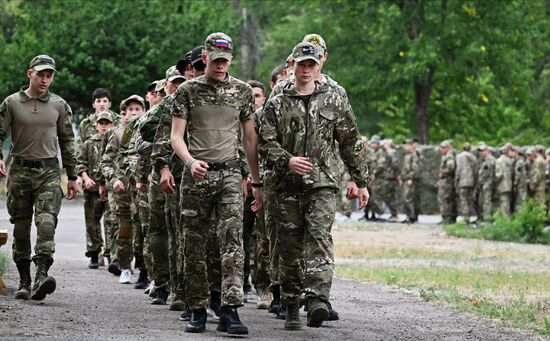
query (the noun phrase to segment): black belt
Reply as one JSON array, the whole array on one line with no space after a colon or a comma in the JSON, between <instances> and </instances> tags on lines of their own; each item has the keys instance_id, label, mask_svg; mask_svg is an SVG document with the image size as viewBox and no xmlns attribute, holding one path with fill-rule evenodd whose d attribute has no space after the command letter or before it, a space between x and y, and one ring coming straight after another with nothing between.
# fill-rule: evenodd
<instances>
[{"instance_id":1,"label":"black belt","mask_svg":"<svg viewBox=\"0 0 550 341\"><path fill-rule=\"evenodd\" d=\"M12 162L13 164L29 168L41 168L56 167L60 164L59 163L57 158L53 158L38 160L24 160L16 158L13 158Z\"/></svg>"},{"instance_id":2,"label":"black belt","mask_svg":"<svg viewBox=\"0 0 550 341\"><path fill-rule=\"evenodd\" d=\"M235 168L240 168L241 166L241 161L239 160L232 160L228 161L219 163L207 163L209 167L208 170L210 171L214 171L225 170Z\"/></svg>"}]
</instances>

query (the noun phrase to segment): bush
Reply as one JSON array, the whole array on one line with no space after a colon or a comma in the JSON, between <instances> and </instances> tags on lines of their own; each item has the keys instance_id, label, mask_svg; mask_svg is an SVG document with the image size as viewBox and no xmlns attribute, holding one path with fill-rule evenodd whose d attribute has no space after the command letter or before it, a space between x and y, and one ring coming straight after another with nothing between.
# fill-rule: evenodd
<instances>
[{"instance_id":1,"label":"bush","mask_svg":"<svg viewBox=\"0 0 550 341\"><path fill-rule=\"evenodd\" d=\"M528 200L519 211L509 217L505 217L498 212L493 215L493 224L484 227L479 230L473 229L463 222L444 226L444 230L452 236L467 238L530 243L550 244L550 233L544 231L545 226L548 224L548 215L545 203L541 204L533 200Z\"/></svg>"},{"instance_id":2,"label":"bush","mask_svg":"<svg viewBox=\"0 0 550 341\"><path fill-rule=\"evenodd\" d=\"M7 269L9 262L9 258L5 253L1 252L0 252L0 275L4 274Z\"/></svg>"}]
</instances>

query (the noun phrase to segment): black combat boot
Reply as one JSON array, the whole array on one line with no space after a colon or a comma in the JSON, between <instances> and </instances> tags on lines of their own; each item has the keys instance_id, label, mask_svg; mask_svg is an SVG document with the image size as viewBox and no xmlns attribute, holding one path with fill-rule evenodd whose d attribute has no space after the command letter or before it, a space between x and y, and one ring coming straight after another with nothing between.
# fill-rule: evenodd
<instances>
[{"instance_id":1,"label":"black combat boot","mask_svg":"<svg viewBox=\"0 0 550 341\"><path fill-rule=\"evenodd\" d=\"M274 285L272 291L273 295L273 299L270 305L268 312L270 313L277 314L279 311L281 307L280 285Z\"/></svg>"},{"instance_id":2,"label":"black combat boot","mask_svg":"<svg viewBox=\"0 0 550 341\"><path fill-rule=\"evenodd\" d=\"M312 299L308 301L307 324L308 327L312 327L317 328L321 326L323 322L328 320L329 314L329 310L327 304L317 299Z\"/></svg>"},{"instance_id":3,"label":"black combat boot","mask_svg":"<svg viewBox=\"0 0 550 341\"><path fill-rule=\"evenodd\" d=\"M221 314L221 294L220 292L211 290L210 293L210 307L217 317L219 318Z\"/></svg>"},{"instance_id":4,"label":"black combat boot","mask_svg":"<svg viewBox=\"0 0 550 341\"><path fill-rule=\"evenodd\" d=\"M141 268L140 271L137 282L134 285L134 289L146 289L149 283L147 270L145 268Z\"/></svg>"},{"instance_id":5,"label":"black combat boot","mask_svg":"<svg viewBox=\"0 0 550 341\"><path fill-rule=\"evenodd\" d=\"M118 259L116 259L111 262L110 263L108 267L108 272L109 272L116 276L120 276L121 275L121 271L119 267L119 264Z\"/></svg>"},{"instance_id":6,"label":"black combat boot","mask_svg":"<svg viewBox=\"0 0 550 341\"><path fill-rule=\"evenodd\" d=\"M151 302L151 304L156 305L165 305L169 294L168 293L164 288L159 288L155 290L155 294Z\"/></svg>"},{"instance_id":7,"label":"black combat boot","mask_svg":"<svg viewBox=\"0 0 550 341\"><path fill-rule=\"evenodd\" d=\"M54 278L48 275L48 270L53 262L54 261L48 258L39 258L35 260L36 268L36 272L34 284L31 294L31 299L36 300L44 300L45 296L54 292L56 287L56 282Z\"/></svg>"},{"instance_id":8,"label":"black combat boot","mask_svg":"<svg viewBox=\"0 0 550 341\"><path fill-rule=\"evenodd\" d=\"M221 308L221 314L219 323L217 329L217 331L223 332L227 332L228 334L243 335L248 334L248 328L241 323L241 322L236 308L231 306L225 306Z\"/></svg>"},{"instance_id":9,"label":"black combat boot","mask_svg":"<svg viewBox=\"0 0 550 341\"><path fill-rule=\"evenodd\" d=\"M287 305L286 314L286 318L284 326L285 329L290 330L297 330L301 329L300 317L299 316L299 305L294 303L295 304L289 304Z\"/></svg>"},{"instance_id":10,"label":"black combat boot","mask_svg":"<svg viewBox=\"0 0 550 341\"><path fill-rule=\"evenodd\" d=\"M329 310L328 321L335 321L339 320L339 316L338 312L333 309L331 305L330 300L327 304L327 306Z\"/></svg>"},{"instance_id":11,"label":"black combat boot","mask_svg":"<svg viewBox=\"0 0 550 341\"><path fill-rule=\"evenodd\" d=\"M207 316L206 309L204 308L200 308L198 309L192 310L191 319L187 325L185 329L185 332L190 333L201 333L205 331L206 329L206 324Z\"/></svg>"},{"instance_id":12,"label":"black combat boot","mask_svg":"<svg viewBox=\"0 0 550 341\"><path fill-rule=\"evenodd\" d=\"M19 273L20 279L18 290L15 293L15 299L21 299L28 300L30 296L31 288L31 284L32 278L31 280L30 265L30 260L22 260L17 263L17 268Z\"/></svg>"},{"instance_id":13,"label":"black combat boot","mask_svg":"<svg viewBox=\"0 0 550 341\"><path fill-rule=\"evenodd\" d=\"M99 257L96 255L94 255L90 257L90 261L88 265L88 268L91 269L98 269L99 265Z\"/></svg>"}]
</instances>

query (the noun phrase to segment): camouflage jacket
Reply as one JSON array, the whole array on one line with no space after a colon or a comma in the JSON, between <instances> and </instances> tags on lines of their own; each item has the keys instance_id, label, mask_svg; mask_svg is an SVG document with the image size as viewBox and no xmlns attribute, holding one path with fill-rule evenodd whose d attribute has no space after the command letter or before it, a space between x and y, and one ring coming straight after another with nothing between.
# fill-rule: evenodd
<instances>
[{"instance_id":1,"label":"camouflage jacket","mask_svg":"<svg viewBox=\"0 0 550 341\"><path fill-rule=\"evenodd\" d=\"M321 187L338 187L339 177L338 162L335 151L337 141L339 147L342 160L347 167L352 177L359 187L366 187L369 176L366 160L366 155L357 127L353 111L347 99L324 83L316 82L316 89L309 99L308 104L298 94L294 86L284 88L282 93L272 98L266 103L261 121L259 138L261 152L266 154L268 165L272 166L275 173L275 188L283 191L302 192ZM307 175L302 177L291 171L288 164L290 158L296 156L309 157L314 169Z\"/></svg>"},{"instance_id":2,"label":"camouflage jacket","mask_svg":"<svg viewBox=\"0 0 550 341\"><path fill-rule=\"evenodd\" d=\"M525 161L524 160L521 156L518 156L513 162L513 186L516 188L525 188L528 186L529 178Z\"/></svg>"},{"instance_id":3,"label":"camouflage jacket","mask_svg":"<svg viewBox=\"0 0 550 341\"><path fill-rule=\"evenodd\" d=\"M124 131L124 125L119 127L109 129L106 134L104 138L104 142L107 141L104 150L103 154L101 158L100 167L102 173L105 179L105 182L112 186L115 181L120 179L116 177L117 170L120 165L120 160L121 156L119 153L122 135Z\"/></svg>"},{"instance_id":4,"label":"camouflage jacket","mask_svg":"<svg viewBox=\"0 0 550 341\"><path fill-rule=\"evenodd\" d=\"M171 103L170 99L169 101L170 96L164 96L160 103L151 109L146 113L146 117L139 126L139 130L143 141L152 143L154 141L156 132L159 125L164 108L167 103Z\"/></svg>"},{"instance_id":5,"label":"camouflage jacket","mask_svg":"<svg viewBox=\"0 0 550 341\"><path fill-rule=\"evenodd\" d=\"M119 164L115 172L115 177L122 180L125 184L137 182L135 177L138 163L138 155L136 147L137 136L139 135L139 124L147 116L144 115L135 117L131 120L128 123L124 128L120 142L119 157Z\"/></svg>"},{"instance_id":6,"label":"camouflage jacket","mask_svg":"<svg viewBox=\"0 0 550 341\"><path fill-rule=\"evenodd\" d=\"M533 160L531 170L529 175L530 189L534 192L545 191L545 165L546 163L543 157L538 154Z\"/></svg>"},{"instance_id":7,"label":"camouflage jacket","mask_svg":"<svg viewBox=\"0 0 550 341\"><path fill-rule=\"evenodd\" d=\"M60 148L62 165L66 170L68 176L75 176L76 159L75 154L74 135L72 127L72 110L65 100L59 96L48 91L42 97L34 99L29 97L25 92L29 85L21 87L20 91L7 97L0 106L0 145L1 147L9 133L11 137L13 146L10 152L11 156L20 156L24 159L26 154L43 154L42 158L49 157L56 157ZM18 115L17 108L26 112L32 112L31 116L41 112L42 108L54 117L49 123L35 124L24 119L23 112ZM3 160L3 152L0 146L0 161Z\"/></svg>"},{"instance_id":8,"label":"camouflage jacket","mask_svg":"<svg viewBox=\"0 0 550 341\"><path fill-rule=\"evenodd\" d=\"M440 163L439 172L441 175L440 180L446 181L454 181L455 175L456 166L455 155L453 151L449 150L446 154L442 155Z\"/></svg>"},{"instance_id":9,"label":"camouflage jacket","mask_svg":"<svg viewBox=\"0 0 550 341\"><path fill-rule=\"evenodd\" d=\"M171 110L173 103L173 95L164 97L165 104L160 111L160 117L155 133L151 157L152 162L155 172L159 173L162 168L169 167L174 177L177 179L181 177L183 169L183 163L174 152L171 143L170 139L172 123L172 117Z\"/></svg>"},{"instance_id":10,"label":"camouflage jacket","mask_svg":"<svg viewBox=\"0 0 550 341\"><path fill-rule=\"evenodd\" d=\"M102 173L100 169L100 163L102 154L103 138L97 133L87 139L81 146L77 154L77 164L76 171L79 176L84 172L86 172L90 178L94 180L96 184L92 191L94 192L98 191L100 184L104 183Z\"/></svg>"},{"instance_id":11,"label":"camouflage jacket","mask_svg":"<svg viewBox=\"0 0 550 341\"><path fill-rule=\"evenodd\" d=\"M475 178L476 158L472 153L467 151L463 151L457 155L456 160L455 181L459 188L464 187L474 187L475 183Z\"/></svg>"},{"instance_id":12,"label":"camouflage jacket","mask_svg":"<svg viewBox=\"0 0 550 341\"><path fill-rule=\"evenodd\" d=\"M477 174L478 186L486 190L492 189L494 184L495 178L495 158L491 155L487 155L486 157L480 158L479 163L478 170Z\"/></svg>"},{"instance_id":13,"label":"camouflage jacket","mask_svg":"<svg viewBox=\"0 0 550 341\"><path fill-rule=\"evenodd\" d=\"M507 156L503 154L496 160L495 165L495 173L496 189L497 193L504 193L511 192L513 188L513 160Z\"/></svg>"},{"instance_id":14,"label":"camouflage jacket","mask_svg":"<svg viewBox=\"0 0 550 341\"><path fill-rule=\"evenodd\" d=\"M405 153L402 173L402 180L412 180L417 181L421 178L420 159L420 154L417 150Z\"/></svg>"},{"instance_id":15,"label":"camouflage jacket","mask_svg":"<svg viewBox=\"0 0 550 341\"><path fill-rule=\"evenodd\" d=\"M80 123L78 127L77 146L78 149L81 146L83 142L87 140L93 135L97 133L96 125L97 117L95 113L96 112L92 112L86 116ZM113 111L108 110L111 114L114 120L113 124L116 126L119 122L121 116Z\"/></svg>"},{"instance_id":16,"label":"camouflage jacket","mask_svg":"<svg viewBox=\"0 0 550 341\"><path fill-rule=\"evenodd\" d=\"M399 174L398 165L396 158L389 153L385 148L382 147L375 151L375 160L371 171L375 179L388 181L392 180L396 180L397 175Z\"/></svg>"}]
</instances>

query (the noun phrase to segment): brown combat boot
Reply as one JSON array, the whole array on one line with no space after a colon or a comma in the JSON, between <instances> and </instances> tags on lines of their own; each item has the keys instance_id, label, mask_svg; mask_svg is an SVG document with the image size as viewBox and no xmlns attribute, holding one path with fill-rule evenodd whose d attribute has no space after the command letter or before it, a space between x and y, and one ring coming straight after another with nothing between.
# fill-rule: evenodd
<instances>
[{"instance_id":1,"label":"brown combat boot","mask_svg":"<svg viewBox=\"0 0 550 341\"><path fill-rule=\"evenodd\" d=\"M36 265L36 269L35 282L32 291L31 295L31 299L36 300L44 300L45 296L54 292L56 287L56 282L54 278L48 275L49 268L53 262L52 260L45 258L40 258L35 260Z\"/></svg>"},{"instance_id":2,"label":"brown combat boot","mask_svg":"<svg viewBox=\"0 0 550 341\"><path fill-rule=\"evenodd\" d=\"M31 286L30 261L31 260L24 260L17 262L17 268L19 273L20 279L18 290L15 293L15 299L21 299L28 300L30 296Z\"/></svg>"},{"instance_id":3,"label":"brown combat boot","mask_svg":"<svg viewBox=\"0 0 550 341\"><path fill-rule=\"evenodd\" d=\"M284 327L287 330L297 330L301 329L301 324L299 314L299 305L295 303L292 303L287 305L287 312Z\"/></svg>"}]
</instances>

